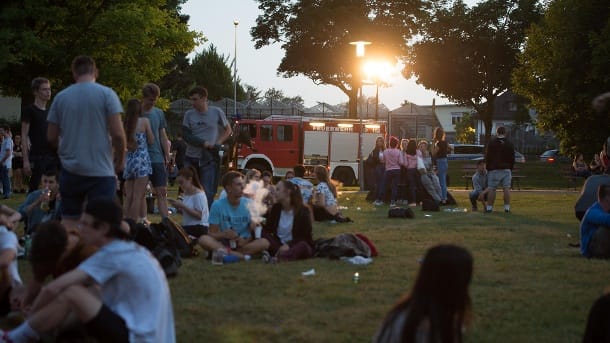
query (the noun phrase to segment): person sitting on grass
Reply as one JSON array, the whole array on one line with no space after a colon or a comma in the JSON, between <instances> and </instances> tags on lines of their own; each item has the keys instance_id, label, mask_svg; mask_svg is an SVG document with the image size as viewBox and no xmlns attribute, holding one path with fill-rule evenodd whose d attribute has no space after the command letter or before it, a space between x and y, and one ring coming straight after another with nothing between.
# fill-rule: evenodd
<instances>
[{"instance_id":1,"label":"person sitting on grass","mask_svg":"<svg viewBox=\"0 0 610 343\"><path fill-rule=\"evenodd\" d=\"M221 249L225 249L228 254L236 256L241 259L250 261L251 255L256 254L268 249L269 245L268 241L261 239L253 239L251 233L254 228L255 224L251 222L251 216L246 204L253 200L243 196L244 184L244 178L241 173L234 171L229 171L222 177L222 184L227 196L214 202L210 210L208 234L204 235L199 238L198 242L206 251L211 252Z\"/></svg>"},{"instance_id":2,"label":"person sitting on grass","mask_svg":"<svg viewBox=\"0 0 610 343\"><path fill-rule=\"evenodd\" d=\"M98 249L93 246L87 245L81 240L80 231L75 228L68 230L57 220L51 220L38 225L35 233L32 238L31 247L28 258L31 266L33 278L27 283L26 292L23 292L20 297L16 299L16 305L20 311L28 312L31 305L35 298L39 293L44 283L49 276L56 278L74 269Z\"/></svg>"},{"instance_id":3,"label":"person sitting on grass","mask_svg":"<svg viewBox=\"0 0 610 343\"><path fill-rule=\"evenodd\" d=\"M309 204L311 200L313 193L314 186L310 181L304 178L306 169L303 165L298 165L293 168L294 172L294 177L290 178L290 182L294 183L299 187L304 204Z\"/></svg>"},{"instance_id":4,"label":"person sitting on grass","mask_svg":"<svg viewBox=\"0 0 610 343\"><path fill-rule=\"evenodd\" d=\"M581 222L580 231L581 240L580 243L580 250L582 255L589 258L610 258L610 185L604 184L599 186L598 190L597 201L586 212Z\"/></svg>"},{"instance_id":5,"label":"person sitting on grass","mask_svg":"<svg viewBox=\"0 0 610 343\"><path fill-rule=\"evenodd\" d=\"M83 262L75 269L62 275L45 286L36 299L26 321L16 328L8 332L2 333L0 342L27 342L39 340L41 334L50 332L64 325L68 318L74 318L84 325L89 335L105 342L175 342L175 332L171 299L169 287L163 271L157 261L146 249L133 242L126 241L127 233L120 228L123 215L122 208L110 199L93 199L88 202L79 222L82 238L85 243L100 248L97 252ZM99 286L100 294L93 292L89 286L93 284Z\"/></svg>"},{"instance_id":6,"label":"person sitting on grass","mask_svg":"<svg viewBox=\"0 0 610 343\"><path fill-rule=\"evenodd\" d=\"M25 200L17 209L22 216L27 219L27 226L25 232L27 234L33 234L38 225L47 221L56 219L60 219L60 205L59 186L58 182L57 171L53 169L43 171L41 178L41 188L28 194Z\"/></svg>"},{"instance_id":7,"label":"person sitting on grass","mask_svg":"<svg viewBox=\"0 0 610 343\"><path fill-rule=\"evenodd\" d=\"M17 255L19 243L16 234L9 228L13 225L4 212L0 212L0 316L5 316L12 310L11 301L12 292L17 288L21 288L22 282L18 269L17 260ZM4 209L7 206L1 205Z\"/></svg>"},{"instance_id":8,"label":"person sitting on grass","mask_svg":"<svg viewBox=\"0 0 610 343\"><path fill-rule=\"evenodd\" d=\"M347 217L343 217L338 209L337 194L336 188L334 184L330 179L327 168L320 165L315 167L314 172L315 177L318 182L312 197L314 218L317 221L333 220L337 222L349 222L352 220Z\"/></svg>"},{"instance_id":9,"label":"person sitting on grass","mask_svg":"<svg viewBox=\"0 0 610 343\"><path fill-rule=\"evenodd\" d=\"M387 315L373 340L377 343L404 342L462 342L462 333L465 325L469 323L471 312L471 301L468 288L471 280L473 268L473 257L466 249L452 245L439 245L428 250L423 261L412 291L401 299Z\"/></svg>"},{"instance_id":10,"label":"person sitting on grass","mask_svg":"<svg viewBox=\"0 0 610 343\"><path fill-rule=\"evenodd\" d=\"M183 200L167 199L182 215L182 227L188 235L197 238L207 233L208 229L209 211L207 206L208 202L203 187L200 183L196 169L191 165L180 170L177 177L178 184L183 193L182 194Z\"/></svg>"},{"instance_id":11,"label":"person sitting on grass","mask_svg":"<svg viewBox=\"0 0 610 343\"><path fill-rule=\"evenodd\" d=\"M418 169L420 176L421 183L425 191L430 198L434 200L437 205L441 203L442 197L442 190L440 185L440 181L438 177L435 172L431 170L427 170L426 168L422 168Z\"/></svg>"},{"instance_id":12,"label":"person sitting on grass","mask_svg":"<svg viewBox=\"0 0 610 343\"><path fill-rule=\"evenodd\" d=\"M268 252L272 255L279 261L287 261L310 258L313 254L312 225L309 208L304 205L298 186L286 180L281 180L277 186L277 203L273 205L269 212L263 233L263 239L269 242ZM266 254L263 258L269 258Z\"/></svg>"},{"instance_id":13,"label":"person sitting on grass","mask_svg":"<svg viewBox=\"0 0 610 343\"><path fill-rule=\"evenodd\" d=\"M486 207L487 191L487 172L485 168L485 161L480 159L477 163L477 169L472 177L472 181L473 191L469 193L469 197L472 207L473 212L478 210L477 205L477 201L481 201L483 205L483 209L487 208Z\"/></svg>"}]
</instances>

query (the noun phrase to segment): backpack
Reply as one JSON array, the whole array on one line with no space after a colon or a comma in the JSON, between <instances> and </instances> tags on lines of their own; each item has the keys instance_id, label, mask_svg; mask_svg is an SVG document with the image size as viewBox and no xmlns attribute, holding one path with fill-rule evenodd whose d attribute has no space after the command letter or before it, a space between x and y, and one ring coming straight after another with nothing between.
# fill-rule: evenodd
<instances>
[{"instance_id":1,"label":"backpack","mask_svg":"<svg viewBox=\"0 0 610 343\"><path fill-rule=\"evenodd\" d=\"M411 208L407 208L398 207L389 209L388 213L388 217L391 218L408 218L412 219L416 216L415 215Z\"/></svg>"},{"instance_id":2,"label":"backpack","mask_svg":"<svg viewBox=\"0 0 610 343\"><path fill-rule=\"evenodd\" d=\"M154 223L147 226L143 224L136 224L132 233L132 237L135 242L148 249L151 253L158 261L165 273L166 277L173 277L177 275L178 270L182 263L179 251L176 247L173 238L173 233L161 224Z\"/></svg>"},{"instance_id":3,"label":"backpack","mask_svg":"<svg viewBox=\"0 0 610 343\"><path fill-rule=\"evenodd\" d=\"M435 200L427 198L422 201L422 211L440 211L440 207L438 203Z\"/></svg>"},{"instance_id":4,"label":"backpack","mask_svg":"<svg viewBox=\"0 0 610 343\"><path fill-rule=\"evenodd\" d=\"M180 224L171 219L166 217L162 219L161 223L158 225L162 225L168 233L169 237L173 240L174 245L178 251L181 257L186 258L191 257L198 256L199 252L195 249L196 241L192 240L188 234L184 230Z\"/></svg>"}]
</instances>

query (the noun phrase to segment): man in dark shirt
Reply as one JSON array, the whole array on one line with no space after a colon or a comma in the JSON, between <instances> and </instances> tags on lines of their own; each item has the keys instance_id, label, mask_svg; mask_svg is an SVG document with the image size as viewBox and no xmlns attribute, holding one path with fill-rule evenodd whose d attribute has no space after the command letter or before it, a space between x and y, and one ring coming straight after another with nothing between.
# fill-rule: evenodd
<instances>
[{"instance_id":1,"label":"man in dark shirt","mask_svg":"<svg viewBox=\"0 0 610 343\"><path fill-rule=\"evenodd\" d=\"M504 212L510 212L510 193L512 174L512 170L515 162L514 153L514 146L506 137L506 129L500 125L496 131L497 135L490 140L486 150L485 159L488 172L488 187L489 191L485 213L492 212L496 194L496 190L499 185L503 188L504 198Z\"/></svg>"},{"instance_id":2,"label":"man in dark shirt","mask_svg":"<svg viewBox=\"0 0 610 343\"><path fill-rule=\"evenodd\" d=\"M43 171L49 169L58 170L59 166L59 160L56 153L51 149L47 141L47 117L48 111L47 104L51 96L51 88L49 79L38 77L32 81L32 90L35 98L34 103L24 107L21 116L21 127L23 166L23 171L25 175L30 176L28 193L38 189Z\"/></svg>"}]
</instances>

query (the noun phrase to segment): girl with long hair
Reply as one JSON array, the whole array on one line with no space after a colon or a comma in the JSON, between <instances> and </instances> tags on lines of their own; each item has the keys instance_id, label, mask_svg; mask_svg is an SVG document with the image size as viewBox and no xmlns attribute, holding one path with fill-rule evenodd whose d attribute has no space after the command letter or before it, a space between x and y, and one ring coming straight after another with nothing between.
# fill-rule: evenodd
<instances>
[{"instance_id":1,"label":"girl with long hair","mask_svg":"<svg viewBox=\"0 0 610 343\"><path fill-rule=\"evenodd\" d=\"M453 245L438 245L428 250L423 261L412 291L401 299L387 315L373 340L377 343L406 342L441 342L445 343L462 342L462 333L464 326L470 323L471 311L471 301L469 293L469 287L473 270L473 257L466 249Z\"/></svg>"},{"instance_id":2,"label":"girl with long hair","mask_svg":"<svg viewBox=\"0 0 610 343\"><path fill-rule=\"evenodd\" d=\"M276 195L277 202L273 205L268 213L263 236L269 243L268 252L279 261L288 261L308 258L313 255L312 223L309 208L304 205L299 187L295 184L286 180L282 180L277 184Z\"/></svg>"},{"instance_id":3,"label":"girl with long hair","mask_svg":"<svg viewBox=\"0 0 610 343\"><path fill-rule=\"evenodd\" d=\"M444 130L440 127L435 127L433 134L433 151L432 149L433 164L437 166L439 180L441 188L441 204L445 205L447 201L447 183L448 165L448 161L447 156L449 152L449 147L445 139L445 134Z\"/></svg>"},{"instance_id":4,"label":"girl with long hair","mask_svg":"<svg viewBox=\"0 0 610 343\"><path fill-rule=\"evenodd\" d=\"M391 187L391 202L390 206L392 207L396 206L396 201L398 197L398 186L400 179L400 168L403 163L402 152L398 148L399 140L395 137L390 137L390 148L385 150L384 153L385 166L384 181L386 185L389 183ZM374 205L382 205L385 197L385 188L379 198L379 195Z\"/></svg>"},{"instance_id":5,"label":"girl with long hair","mask_svg":"<svg viewBox=\"0 0 610 343\"><path fill-rule=\"evenodd\" d=\"M148 153L148 145L155 143L149 119L141 116L142 112L141 102L136 99L130 99L127 103L126 109L125 128L127 140L127 148L126 163L123 175L125 191L125 201L124 205L125 217L138 221L145 219L145 193L148 177L152 172L150 157Z\"/></svg>"},{"instance_id":6,"label":"girl with long hair","mask_svg":"<svg viewBox=\"0 0 610 343\"><path fill-rule=\"evenodd\" d=\"M406 174L408 186L408 195L409 206L413 207L416 206L417 200L417 190L419 183L418 181L419 177L417 169L417 161L418 157L422 159L422 153L417 148L417 144L415 139L411 139L407 144L404 156L404 164L403 164L406 169Z\"/></svg>"},{"instance_id":7,"label":"girl with long hair","mask_svg":"<svg viewBox=\"0 0 610 343\"><path fill-rule=\"evenodd\" d=\"M369 155L367 159L367 163L374 168L375 182L375 191L376 199L374 203L376 205L381 205L377 199L382 199L385 186L384 179L385 167L384 152L386 148L384 138L380 136L376 138L375 146Z\"/></svg>"},{"instance_id":8,"label":"girl with long hair","mask_svg":"<svg viewBox=\"0 0 610 343\"><path fill-rule=\"evenodd\" d=\"M207 198L202 185L199 180L198 174L196 170L192 165L179 170L176 180L182 191L182 200L167 199L178 211L182 213L182 228L191 236L198 238L202 235L207 233L208 229L209 210L207 206Z\"/></svg>"},{"instance_id":9,"label":"girl with long hair","mask_svg":"<svg viewBox=\"0 0 610 343\"><path fill-rule=\"evenodd\" d=\"M317 221L332 220L339 222L351 222L350 218L342 216L338 208L337 195L337 191L335 185L330 179L327 168L320 165L315 167L314 172L315 177L318 182L317 186L315 187L312 199L313 201L313 206L314 218Z\"/></svg>"}]
</instances>

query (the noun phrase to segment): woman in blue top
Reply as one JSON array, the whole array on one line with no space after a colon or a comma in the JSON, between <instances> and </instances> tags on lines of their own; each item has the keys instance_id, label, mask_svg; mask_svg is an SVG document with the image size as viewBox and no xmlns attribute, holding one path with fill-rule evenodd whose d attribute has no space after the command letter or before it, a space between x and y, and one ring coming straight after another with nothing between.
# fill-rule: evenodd
<instances>
[{"instance_id":1,"label":"woman in blue top","mask_svg":"<svg viewBox=\"0 0 610 343\"><path fill-rule=\"evenodd\" d=\"M152 132L149 120L141 116L142 110L140 101L136 99L130 99L127 104L126 109L126 113L125 128L127 140L127 148L126 163L123 175L125 182L125 218L130 218L137 221L141 220L146 216L145 212L145 193L148 177L152 172L150 157L148 151L148 146L154 142L154 136Z\"/></svg>"}]
</instances>

